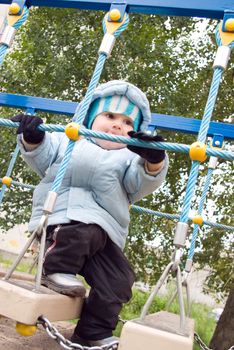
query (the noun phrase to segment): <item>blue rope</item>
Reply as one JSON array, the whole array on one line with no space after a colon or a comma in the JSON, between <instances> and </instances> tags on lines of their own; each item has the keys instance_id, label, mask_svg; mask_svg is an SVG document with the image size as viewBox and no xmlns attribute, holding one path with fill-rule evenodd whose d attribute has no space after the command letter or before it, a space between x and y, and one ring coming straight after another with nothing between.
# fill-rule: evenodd
<instances>
[{"instance_id":1,"label":"blue rope","mask_svg":"<svg viewBox=\"0 0 234 350\"><path fill-rule=\"evenodd\" d=\"M107 55L103 53L100 53L98 59L95 69L90 82L85 96L82 104L80 110L77 108L74 116L74 120L78 123L82 123L86 115L94 93L94 91L100 79L101 74L106 60L107 59ZM62 162L58 172L54 181L52 187L51 191L57 193L60 187L65 173L70 159L71 154L75 144L75 142L70 139ZM126 18L123 23L113 35L118 36L120 35L122 31L126 28L129 20L126 14Z\"/></svg>"},{"instance_id":2,"label":"blue rope","mask_svg":"<svg viewBox=\"0 0 234 350\"><path fill-rule=\"evenodd\" d=\"M125 19L121 26L116 30L113 34L115 38L119 37L122 32L126 29L129 23L129 16L126 12L125 14ZM107 31L106 24L106 19L108 15L107 13L103 19L102 23L104 35Z\"/></svg>"},{"instance_id":3,"label":"blue rope","mask_svg":"<svg viewBox=\"0 0 234 350\"><path fill-rule=\"evenodd\" d=\"M179 219L179 215L177 214L164 213L141 207L136 205L131 205L131 209L141 214L145 214L154 215L158 217L170 219L168 220L177 220ZM211 221L205 221L204 219L203 224L205 225L222 229L227 230L234 231L234 227L222 224L210 222ZM192 221L192 218L189 218L190 221Z\"/></svg>"},{"instance_id":4,"label":"blue rope","mask_svg":"<svg viewBox=\"0 0 234 350\"><path fill-rule=\"evenodd\" d=\"M22 17L19 18L18 21L16 21L12 27L16 29L16 30L26 21L29 11L27 7L25 5L24 10L24 12L22 16ZM0 66L1 66L7 53L8 47L7 45L3 44L1 44L0 47Z\"/></svg>"},{"instance_id":5,"label":"blue rope","mask_svg":"<svg viewBox=\"0 0 234 350\"><path fill-rule=\"evenodd\" d=\"M218 24L218 27L217 25L215 34L216 40L216 42L218 46L222 46L222 40L220 36L219 28L220 24ZM234 48L234 39L230 44L226 45L232 49Z\"/></svg>"},{"instance_id":6,"label":"blue rope","mask_svg":"<svg viewBox=\"0 0 234 350\"><path fill-rule=\"evenodd\" d=\"M223 70L222 68L215 68L212 81L210 90L206 106L205 107L204 115L202 119L198 136L198 141L205 143L210 122L215 104L222 76Z\"/></svg>"},{"instance_id":7,"label":"blue rope","mask_svg":"<svg viewBox=\"0 0 234 350\"><path fill-rule=\"evenodd\" d=\"M210 122L215 104L217 97L218 91L222 76L223 69L218 67L214 69L214 73L208 98L201 124L198 136L198 141L205 143ZM193 197L195 189L196 181L198 176L199 164L198 162L192 162L192 166L186 190L180 221L186 223L188 219L188 216L191 205L191 201Z\"/></svg>"},{"instance_id":8,"label":"blue rope","mask_svg":"<svg viewBox=\"0 0 234 350\"><path fill-rule=\"evenodd\" d=\"M21 187L26 188L32 190L33 190L37 187L36 186L27 184L21 183L17 181L12 180L11 183L11 185L18 187ZM2 178L0 178L0 183L2 182ZM2 185L5 186L7 185Z\"/></svg>"},{"instance_id":9,"label":"blue rope","mask_svg":"<svg viewBox=\"0 0 234 350\"><path fill-rule=\"evenodd\" d=\"M213 77L209 94L207 102L201 124L198 136L198 141L205 143L210 122L214 108L218 93L220 83L222 78L223 68L219 67L215 67ZM196 181L198 175L199 163L198 166L194 165L191 170L186 190L182 212L180 220L182 222L187 222L192 199L194 192ZM198 215L201 215L205 201L206 196L208 191L213 169L209 169L207 175L198 210ZM199 228L199 225L195 224L192 236L188 259L192 260L194 255L196 240ZM216 29L216 37L217 45L221 47L222 43L219 31L219 25ZM234 48L234 41L228 45L230 48Z\"/></svg>"},{"instance_id":10,"label":"blue rope","mask_svg":"<svg viewBox=\"0 0 234 350\"><path fill-rule=\"evenodd\" d=\"M0 66L1 66L4 60L7 53L8 46L7 46L3 44L1 44L0 47Z\"/></svg>"},{"instance_id":11,"label":"blue rope","mask_svg":"<svg viewBox=\"0 0 234 350\"><path fill-rule=\"evenodd\" d=\"M141 214L155 215L155 216L163 218L166 218L170 220L178 220L180 215L176 214L164 213L152 210L152 209L145 208L135 205L131 205L130 209ZM205 221L204 219L203 224L211 227L215 227L220 229L234 231L234 227L222 224L210 222L211 221ZM11 185L18 187L22 187L30 190L34 190L37 186L22 183L12 180ZM192 221L192 218L189 218L190 221ZM0 177L0 184L2 180Z\"/></svg>"},{"instance_id":12,"label":"blue rope","mask_svg":"<svg viewBox=\"0 0 234 350\"><path fill-rule=\"evenodd\" d=\"M209 168L208 171L205 181L204 188L201 197L198 209L198 215L201 215L202 213L206 198L208 192L211 179L213 172L214 169ZM193 258L194 253L195 249L197 235L199 230L199 225L195 223L194 227L191 240L191 243L188 255L188 259L192 260Z\"/></svg>"},{"instance_id":13,"label":"blue rope","mask_svg":"<svg viewBox=\"0 0 234 350\"><path fill-rule=\"evenodd\" d=\"M74 114L75 121L81 123L83 120L86 114L91 101L95 89L99 81L102 70L107 56L103 54L100 54L98 60L98 61L86 94L81 109L79 113L76 111L75 116ZM71 154L75 144L75 141L69 140L69 142L62 161L61 165L54 181L52 187L51 191L54 192L58 193L58 191L60 187L65 173L70 159Z\"/></svg>"},{"instance_id":14,"label":"blue rope","mask_svg":"<svg viewBox=\"0 0 234 350\"><path fill-rule=\"evenodd\" d=\"M87 91L80 109L80 112L78 106L77 108L74 115L74 120L81 125L85 117L92 99L93 94L96 87L100 79L101 74L107 57L105 54L101 53L99 56L98 61L96 65L95 70L92 77L88 87Z\"/></svg>"},{"instance_id":15,"label":"blue rope","mask_svg":"<svg viewBox=\"0 0 234 350\"><path fill-rule=\"evenodd\" d=\"M14 167L19 151L19 147L17 144L16 147L14 151L10 162L7 170L6 175L8 177L10 177ZM7 185L3 184L3 185L0 192L0 203L1 205L7 186Z\"/></svg>"},{"instance_id":16,"label":"blue rope","mask_svg":"<svg viewBox=\"0 0 234 350\"><path fill-rule=\"evenodd\" d=\"M186 191L183 204L182 210L180 218L180 222L182 222L186 223L188 220L190 207L191 205L191 201L193 197L195 190L195 186L198 174L199 167L200 163L197 161L193 161L189 177L187 184Z\"/></svg>"},{"instance_id":17,"label":"blue rope","mask_svg":"<svg viewBox=\"0 0 234 350\"><path fill-rule=\"evenodd\" d=\"M163 149L167 151L178 152L188 154L190 149L190 145L178 144L180 143L158 142L149 142L141 141L120 136L107 134L102 132L98 132L90 130L84 128L80 128L79 135L86 137L93 137L116 142L124 143L130 145L139 146L152 149ZM209 156L213 156L232 161L234 158L234 152L219 150L215 148L211 148L207 147L206 154ZM65 126L60 125L48 124L43 124L38 127L39 130L52 132L53 131L60 132L64 132ZM13 122L7 119L0 118L0 126L17 128L20 123Z\"/></svg>"}]
</instances>

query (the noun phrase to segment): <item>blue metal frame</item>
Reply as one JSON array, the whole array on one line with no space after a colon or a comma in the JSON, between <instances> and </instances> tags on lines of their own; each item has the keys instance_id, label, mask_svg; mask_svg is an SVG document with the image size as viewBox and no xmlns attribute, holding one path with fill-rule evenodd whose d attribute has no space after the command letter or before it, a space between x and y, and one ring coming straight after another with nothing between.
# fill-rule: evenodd
<instances>
[{"instance_id":1,"label":"blue metal frame","mask_svg":"<svg viewBox=\"0 0 234 350\"><path fill-rule=\"evenodd\" d=\"M70 116L73 116L78 105L78 103L60 100L56 100L45 98L36 97L3 93L0 93L0 106L19 108L24 109L31 109L36 112L40 111L45 112L57 114L62 114ZM185 117L152 113L152 121L148 129L157 129L173 131L186 133L193 134L198 134L201 122L201 120ZM216 134L221 134L225 139L229 139L234 140L234 125L218 122L211 122L208 132L208 136L213 136Z\"/></svg>"},{"instance_id":2,"label":"blue metal frame","mask_svg":"<svg viewBox=\"0 0 234 350\"><path fill-rule=\"evenodd\" d=\"M230 11L229 10L225 11L223 19L222 27L222 31L224 32L228 32L227 31L225 27L226 21L229 19L234 19L234 11ZM232 31L230 32L234 32L234 30Z\"/></svg>"},{"instance_id":3,"label":"blue metal frame","mask_svg":"<svg viewBox=\"0 0 234 350\"><path fill-rule=\"evenodd\" d=\"M223 19L225 14L225 19L233 16L234 8L234 0L191 0L187 1L183 0L118 0L111 1L105 0L90 0L86 1L76 0L26 0L27 6L41 6L50 7L73 8L91 10L101 10L108 11L116 5L126 7L127 12L164 15L187 16L206 17L210 18ZM40 111L58 114L63 114L71 116L74 115L76 108L78 104L73 102L61 101L51 99L1 93L0 96L0 105L5 106L25 109L29 109L33 111ZM199 130L201 122L200 120L176 116L158 114L152 113L152 122L148 129L156 128L193 134L197 134ZM212 136L216 134L221 134L227 139L234 139L234 125L222 123L211 122L209 127L208 136ZM11 4L13 0L0 0L0 4ZM15 0L21 2L25 0Z\"/></svg>"},{"instance_id":4,"label":"blue metal frame","mask_svg":"<svg viewBox=\"0 0 234 350\"><path fill-rule=\"evenodd\" d=\"M175 16L204 17L218 19L222 19L224 15L225 10L234 11L234 0L157 0L118 0L114 2L127 3L127 11L130 13L139 13ZM90 10L100 10L109 11L111 5L113 1L107 0L90 0L86 1L76 0L27 0L26 3L30 6L35 6L69 8L74 8ZM0 0L0 4L11 4L12 0Z\"/></svg>"},{"instance_id":5,"label":"blue metal frame","mask_svg":"<svg viewBox=\"0 0 234 350\"><path fill-rule=\"evenodd\" d=\"M118 1L114 1L111 5L110 9L110 13L113 9L118 9L120 13L120 17L118 21L116 22L120 22L122 21L126 11L127 4L125 3L119 3ZM110 18L110 16L108 16L108 21L113 21Z\"/></svg>"}]
</instances>

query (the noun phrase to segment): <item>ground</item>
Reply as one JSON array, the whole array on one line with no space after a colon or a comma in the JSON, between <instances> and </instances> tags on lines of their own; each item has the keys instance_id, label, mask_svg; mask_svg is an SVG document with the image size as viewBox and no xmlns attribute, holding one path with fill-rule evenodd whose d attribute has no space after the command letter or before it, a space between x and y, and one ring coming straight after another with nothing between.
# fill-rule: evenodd
<instances>
[{"instance_id":1,"label":"ground","mask_svg":"<svg viewBox=\"0 0 234 350\"><path fill-rule=\"evenodd\" d=\"M18 334L15 329L15 321L8 319L4 317L0 317L0 350L59 350L63 349L56 341L49 337L49 336L46 332L43 327L39 326L38 330L34 336L24 337ZM69 338L72 333L75 325L68 322L56 322L52 324L54 325L64 337Z\"/></svg>"},{"instance_id":2,"label":"ground","mask_svg":"<svg viewBox=\"0 0 234 350\"><path fill-rule=\"evenodd\" d=\"M54 339L50 338L42 326L39 326L37 332L32 336L28 337L24 337L17 333L15 327L17 323L13 320L0 316L0 350L59 350L63 349ZM64 337L69 339L73 332L75 325L69 322L65 321L61 321L59 322L53 322L53 324ZM30 281L34 279L34 277L25 273L15 272L12 275L16 278L20 280L26 280ZM0 266L0 278L4 276L7 270Z\"/></svg>"}]
</instances>

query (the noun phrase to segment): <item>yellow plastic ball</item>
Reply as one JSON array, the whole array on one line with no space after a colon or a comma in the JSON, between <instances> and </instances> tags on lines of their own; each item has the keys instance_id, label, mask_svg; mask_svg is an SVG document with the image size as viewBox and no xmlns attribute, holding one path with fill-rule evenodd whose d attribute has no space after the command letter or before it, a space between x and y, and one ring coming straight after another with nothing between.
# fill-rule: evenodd
<instances>
[{"instance_id":1,"label":"yellow plastic ball","mask_svg":"<svg viewBox=\"0 0 234 350\"><path fill-rule=\"evenodd\" d=\"M230 18L228 19L227 19L225 23L225 27L226 31L231 32L233 32L234 30L234 18Z\"/></svg>"},{"instance_id":2,"label":"yellow plastic ball","mask_svg":"<svg viewBox=\"0 0 234 350\"><path fill-rule=\"evenodd\" d=\"M5 176L2 178L2 183L9 187L10 187L12 180L12 178Z\"/></svg>"},{"instance_id":3,"label":"yellow plastic ball","mask_svg":"<svg viewBox=\"0 0 234 350\"><path fill-rule=\"evenodd\" d=\"M111 20L113 21L117 21L121 18L121 14L119 10L118 9L115 9L111 10L109 15Z\"/></svg>"},{"instance_id":4,"label":"yellow plastic ball","mask_svg":"<svg viewBox=\"0 0 234 350\"><path fill-rule=\"evenodd\" d=\"M194 142L190 147L189 155L192 160L197 161L203 162L205 161L207 157L206 154L206 150L207 146L204 143L200 142Z\"/></svg>"},{"instance_id":5,"label":"yellow plastic ball","mask_svg":"<svg viewBox=\"0 0 234 350\"><path fill-rule=\"evenodd\" d=\"M15 15L16 15L20 12L21 8L20 8L19 4L15 3L12 3L9 7L9 13Z\"/></svg>"},{"instance_id":6,"label":"yellow plastic ball","mask_svg":"<svg viewBox=\"0 0 234 350\"><path fill-rule=\"evenodd\" d=\"M195 215L192 219L193 223L196 224L200 225L200 227L203 223L203 218L199 215Z\"/></svg>"},{"instance_id":7,"label":"yellow plastic ball","mask_svg":"<svg viewBox=\"0 0 234 350\"><path fill-rule=\"evenodd\" d=\"M65 133L70 140L76 141L80 138L79 134L79 130L80 126L78 123L72 122L68 124L67 125L65 128Z\"/></svg>"},{"instance_id":8,"label":"yellow plastic ball","mask_svg":"<svg viewBox=\"0 0 234 350\"><path fill-rule=\"evenodd\" d=\"M16 325L16 330L20 335L25 336L32 336L36 333L37 329L38 328L34 325L27 325L20 323L17 322Z\"/></svg>"}]
</instances>

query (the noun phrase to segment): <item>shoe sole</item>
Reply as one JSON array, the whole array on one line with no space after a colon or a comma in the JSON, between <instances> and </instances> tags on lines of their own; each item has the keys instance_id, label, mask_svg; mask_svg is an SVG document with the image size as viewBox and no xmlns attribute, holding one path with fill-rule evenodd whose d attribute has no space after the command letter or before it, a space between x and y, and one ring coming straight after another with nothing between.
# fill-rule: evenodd
<instances>
[{"instance_id":1,"label":"shoe sole","mask_svg":"<svg viewBox=\"0 0 234 350\"><path fill-rule=\"evenodd\" d=\"M78 345L96 348L96 347L100 348L101 346L103 350L104 350L110 347L111 343L112 345L113 343L112 348L116 350L118 349L119 342L119 338L114 339L108 343L104 343L101 341L97 341L87 340L78 336L73 334L71 338L71 342Z\"/></svg>"},{"instance_id":2,"label":"shoe sole","mask_svg":"<svg viewBox=\"0 0 234 350\"><path fill-rule=\"evenodd\" d=\"M86 292L85 288L81 286L67 287L67 286L65 287L61 285L56 284L51 281L47 280L42 277L41 281L41 285L45 286L50 289L61 294L73 297L84 297L86 293Z\"/></svg>"}]
</instances>

